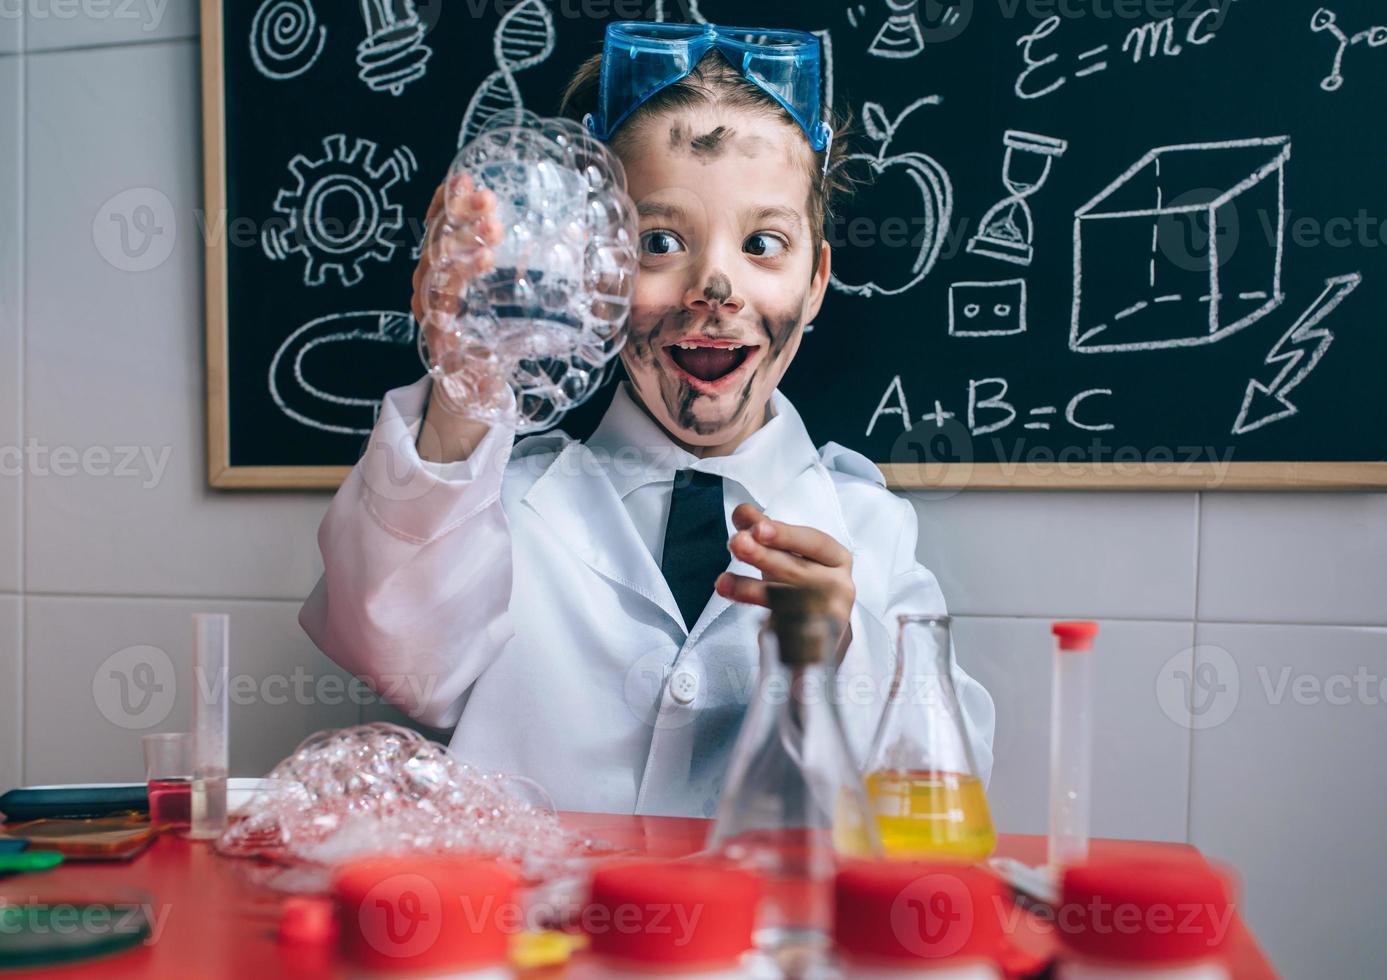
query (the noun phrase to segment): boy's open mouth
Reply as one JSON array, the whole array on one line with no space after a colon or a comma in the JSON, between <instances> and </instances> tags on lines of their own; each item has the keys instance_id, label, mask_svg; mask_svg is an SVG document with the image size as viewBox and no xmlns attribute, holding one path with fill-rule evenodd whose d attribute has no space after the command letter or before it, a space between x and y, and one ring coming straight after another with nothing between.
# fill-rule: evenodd
<instances>
[{"instance_id":1,"label":"boy's open mouth","mask_svg":"<svg viewBox=\"0 0 1387 980\"><path fill-rule=\"evenodd\" d=\"M710 390L719 387L718 383L727 379L738 371L759 348L755 345L738 344L734 342L699 338L668 345L664 349L675 367L689 378L697 389Z\"/></svg>"}]
</instances>

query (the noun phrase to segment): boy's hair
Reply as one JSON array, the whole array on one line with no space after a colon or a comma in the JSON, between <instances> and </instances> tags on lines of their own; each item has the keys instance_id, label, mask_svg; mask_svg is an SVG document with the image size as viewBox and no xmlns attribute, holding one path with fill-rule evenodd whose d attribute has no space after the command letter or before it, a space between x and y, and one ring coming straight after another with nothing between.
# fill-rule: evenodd
<instances>
[{"instance_id":1,"label":"boy's hair","mask_svg":"<svg viewBox=\"0 0 1387 980\"><path fill-rule=\"evenodd\" d=\"M790 115L766 92L740 74L716 49L707 53L687 76L659 91L631 113L610 140L618 154L632 131L631 123L667 111L706 106L722 106L766 112L801 130ZM852 124L849 114L836 114L831 106L825 106L825 120L833 129L833 137L827 150L806 154L806 168L810 180L809 221L815 254L836 214L835 205L852 193L855 183L844 170ZM578 120L597 109L602 55L587 58L574 74L561 97L560 113Z\"/></svg>"}]
</instances>

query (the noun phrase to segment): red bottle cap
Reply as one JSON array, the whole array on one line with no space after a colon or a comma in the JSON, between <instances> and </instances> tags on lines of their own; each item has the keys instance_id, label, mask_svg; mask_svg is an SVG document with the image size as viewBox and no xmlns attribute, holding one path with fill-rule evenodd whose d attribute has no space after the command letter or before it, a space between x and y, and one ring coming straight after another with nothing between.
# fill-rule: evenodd
<instances>
[{"instance_id":1,"label":"red bottle cap","mask_svg":"<svg viewBox=\"0 0 1387 980\"><path fill-rule=\"evenodd\" d=\"M509 938L524 925L515 899L516 879L492 860L437 854L369 857L347 863L335 874L332 890L337 903L341 950L348 959L365 968L387 970L440 970L493 965L507 962Z\"/></svg>"},{"instance_id":2,"label":"red bottle cap","mask_svg":"<svg viewBox=\"0 0 1387 980\"><path fill-rule=\"evenodd\" d=\"M610 863L594 871L588 907L583 912L583 924L592 954L617 960L695 968L735 963L753 945L752 934L762 890L761 880L746 872L709 863L646 861Z\"/></svg>"},{"instance_id":3,"label":"red bottle cap","mask_svg":"<svg viewBox=\"0 0 1387 980\"><path fill-rule=\"evenodd\" d=\"M958 863L882 861L858 861L842 866L835 878L834 939L840 951L859 960L897 963L968 959L980 959L995 963L1005 958L1004 915L1013 905L1004 883L984 868Z\"/></svg>"},{"instance_id":4,"label":"red bottle cap","mask_svg":"<svg viewBox=\"0 0 1387 980\"><path fill-rule=\"evenodd\" d=\"M281 942L301 944L321 944L330 942L336 935L335 906L326 898L314 896L292 896L282 904L277 936Z\"/></svg>"},{"instance_id":5,"label":"red bottle cap","mask_svg":"<svg viewBox=\"0 0 1387 980\"><path fill-rule=\"evenodd\" d=\"M1067 948L1090 958L1151 964L1192 961L1216 955L1225 943L1236 910L1229 881L1197 854L1129 848L1126 856L1094 860L1070 867L1064 873L1056 924L1061 939Z\"/></svg>"},{"instance_id":6,"label":"red bottle cap","mask_svg":"<svg viewBox=\"0 0 1387 980\"><path fill-rule=\"evenodd\" d=\"M1088 621L1063 621L1052 623L1052 632L1058 639L1059 649L1066 651L1086 651L1092 649L1094 636L1098 634L1099 628L1098 622Z\"/></svg>"}]
</instances>

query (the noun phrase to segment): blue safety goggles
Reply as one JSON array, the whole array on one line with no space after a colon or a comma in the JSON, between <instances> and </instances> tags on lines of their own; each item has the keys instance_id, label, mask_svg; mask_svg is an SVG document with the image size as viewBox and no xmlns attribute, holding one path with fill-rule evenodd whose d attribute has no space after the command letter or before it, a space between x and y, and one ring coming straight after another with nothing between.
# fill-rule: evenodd
<instances>
[{"instance_id":1,"label":"blue safety goggles","mask_svg":"<svg viewBox=\"0 0 1387 980\"><path fill-rule=\"evenodd\" d=\"M716 47L734 69L773 98L800 125L816 153L829 147L833 130L822 118L820 40L812 33L786 29L761 29L698 24L622 21L609 24L605 31L597 110L584 119L591 133L600 141L607 142L632 112L658 92L689 75L707 53Z\"/></svg>"}]
</instances>

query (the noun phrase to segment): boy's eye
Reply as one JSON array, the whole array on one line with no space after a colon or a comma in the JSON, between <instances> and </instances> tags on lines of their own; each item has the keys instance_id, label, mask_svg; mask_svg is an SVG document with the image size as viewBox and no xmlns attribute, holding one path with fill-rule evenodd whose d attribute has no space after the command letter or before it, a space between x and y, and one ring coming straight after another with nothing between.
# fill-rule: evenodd
<instances>
[{"instance_id":1,"label":"boy's eye","mask_svg":"<svg viewBox=\"0 0 1387 980\"><path fill-rule=\"evenodd\" d=\"M778 257L786 251L787 245L783 239L776 235L765 233L757 233L748 237L744 243L744 251L757 257Z\"/></svg>"},{"instance_id":2,"label":"boy's eye","mask_svg":"<svg viewBox=\"0 0 1387 980\"><path fill-rule=\"evenodd\" d=\"M643 253L653 255L668 255L682 251L683 245L675 235L670 232L661 230L644 232L641 237L641 247Z\"/></svg>"}]
</instances>

